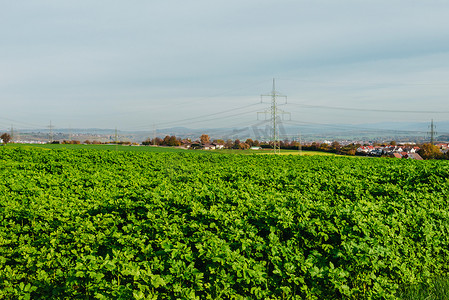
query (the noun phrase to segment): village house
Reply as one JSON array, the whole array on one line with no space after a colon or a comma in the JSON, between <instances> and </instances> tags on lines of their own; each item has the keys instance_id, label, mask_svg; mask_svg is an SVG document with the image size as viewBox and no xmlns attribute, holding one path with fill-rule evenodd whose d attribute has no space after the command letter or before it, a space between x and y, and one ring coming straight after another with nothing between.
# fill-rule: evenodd
<instances>
[{"instance_id":1,"label":"village house","mask_svg":"<svg viewBox=\"0 0 449 300\"><path fill-rule=\"evenodd\" d=\"M386 156L400 158L418 159L422 159L417 153L420 147L404 147L393 145L388 145L383 147L381 146L374 146L368 145L370 146L362 146L355 150L359 153L364 153L371 156ZM411 155L415 153L417 155Z\"/></svg>"},{"instance_id":2,"label":"village house","mask_svg":"<svg viewBox=\"0 0 449 300\"><path fill-rule=\"evenodd\" d=\"M444 143L440 143L435 145L438 146L443 154L447 153L449 149L449 144Z\"/></svg>"},{"instance_id":3,"label":"village house","mask_svg":"<svg viewBox=\"0 0 449 300\"><path fill-rule=\"evenodd\" d=\"M417 153L410 153L407 155L407 159L423 160L423 158Z\"/></svg>"},{"instance_id":4,"label":"village house","mask_svg":"<svg viewBox=\"0 0 449 300\"><path fill-rule=\"evenodd\" d=\"M201 149L206 150L215 150L216 148L216 146L212 144L203 144L202 146L201 144Z\"/></svg>"}]
</instances>

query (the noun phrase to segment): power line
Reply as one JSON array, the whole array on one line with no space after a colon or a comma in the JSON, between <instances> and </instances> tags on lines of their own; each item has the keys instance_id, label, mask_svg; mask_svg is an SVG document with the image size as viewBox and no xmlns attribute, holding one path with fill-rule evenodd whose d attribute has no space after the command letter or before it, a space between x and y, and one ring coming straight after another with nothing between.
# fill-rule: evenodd
<instances>
[{"instance_id":1,"label":"power line","mask_svg":"<svg viewBox=\"0 0 449 300\"><path fill-rule=\"evenodd\" d=\"M378 112L395 113L406 113L427 114L431 114L442 113L444 114L449 113L449 111L442 111L444 110L436 111L430 111L422 110L418 111L412 110L403 110L381 109L374 109L360 108L342 107L314 105L304 104L294 103L290 103L288 104L307 108L329 109L335 110L356 111Z\"/></svg>"},{"instance_id":2,"label":"power line","mask_svg":"<svg viewBox=\"0 0 449 300\"><path fill-rule=\"evenodd\" d=\"M13 119L2 117L0 117L0 119L3 119L9 122L13 122L15 124L23 125L27 126L31 126L33 128L40 128L47 127L40 124L31 123L19 121Z\"/></svg>"},{"instance_id":3,"label":"power line","mask_svg":"<svg viewBox=\"0 0 449 300\"><path fill-rule=\"evenodd\" d=\"M176 105L186 105L184 104L190 105L195 102L208 101L209 101L213 98L223 97L223 96L232 94L235 92L244 90L248 90L249 88L253 88L261 85L266 83L266 80L262 80L264 81L260 81L252 83L253 84L248 84L242 87L234 88L228 90L213 94L213 95L201 97L197 97L194 99L190 99L186 101L176 103L178 104Z\"/></svg>"},{"instance_id":4,"label":"power line","mask_svg":"<svg viewBox=\"0 0 449 300\"><path fill-rule=\"evenodd\" d=\"M278 119L280 114L290 114L284 111L277 108L277 98L285 98L285 105L287 102L287 97L278 93L275 88L275 80L273 77L273 85L271 93L265 95L261 95L261 103L263 103L263 97L271 97L271 105L270 109L263 112L259 112L257 113L270 114L271 118L272 126L272 134L273 150L274 154L280 154L279 130Z\"/></svg>"},{"instance_id":5,"label":"power line","mask_svg":"<svg viewBox=\"0 0 449 300\"><path fill-rule=\"evenodd\" d=\"M204 118L202 119L193 121L185 123L185 122L181 124L185 125L189 125L201 123L211 121L215 121L218 119L214 118ZM256 112L258 110L253 110L251 111L245 112L221 117L220 120L239 116L244 115L245 115ZM171 125L173 126L173 122Z\"/></svg>"},{"instance_id":6,"label":"power line","mask_svg":"<svg viewBox=\"0 0 449 300\"><path fill-rule=\"evenodd\" d=\"M343 81L321 80L306 79L288 78L277 78L286 81L304 82L313 83L326 84L343 85L354 85L375 86L379 86L383 85L388 86L449 86L448 82L444 83L444 82L437 83L423 82L393 82L389 81L387 82L365 81Z\"/></svg>"},{"instance_id":7,"label":"power line","mask_svg":"<svg viewBox=\"0 0 449 300\"><path fill-rule=\"evenodd\" d=\"M257 139L262 139L261 133L263 134L263 130L262 133L261 130L257 127L259 126L268 122L270 122L268 120L264 120L259 122L255 123L248 124L248 122L233 124L233 127L230 129L222 129L222 131L217 131L217 135L221 134L223 138L230 138L238 135L244 132L249 132L248 136L253 136ZM238 127L240 128L235 128Z\"/></svg>"},{"instance_id":8,"label":"power line","mask_svg":"<svg viewBox=\"0 0 449 300\"><path fill-rule=\"evenodd\" d=\"M405 130L395 129L375 128L371 128L356 126L358 127L352 127L357 125L350 126L352 125L332 124L318 123L292 120L284 121L284 122L296 125L313 125L325 127L330 127L334 129L351 130L361 130L371 132L380 132L378 131L400 134L424 134L429 133L425 131L413 130Z\"/></svg>"},{"instance_id":9,"label":"power line","mask_svg":"<svg viewBox=\"0 0 449 300\"><path fill-rule=\"evenodd\" d=\"M180 124L191 123L189 124L207 121L215 120L215 118L211 119L203 119L206 118L211 117L227 113L244 109L250 107L252 107L259 104L260 103L254 103L248 105L236 108L226 110L208 114L200 115L199 115L195 117L191 117L184 119L174 121L170 121L162 122L158 123L158 127L165 126L174 126ZM221 117L224 118L231 117L246 114L252 112L251 110L250 112L246 112L238 114L234 114L229 116ZM144 128L148 127L148 124L144 124L146 125L141 125L133 128ZM194 121L192 122L187 122L189 121Z\"/></svg>"}]
</instances>

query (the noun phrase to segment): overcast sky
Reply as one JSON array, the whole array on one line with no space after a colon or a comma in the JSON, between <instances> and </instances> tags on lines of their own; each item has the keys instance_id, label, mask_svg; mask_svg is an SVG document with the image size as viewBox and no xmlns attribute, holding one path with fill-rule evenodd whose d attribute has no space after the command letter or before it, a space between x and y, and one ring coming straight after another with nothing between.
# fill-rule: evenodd
<instances>
[{"instance_id":1,"label":"overcast sky","mask_svg":"<svg viewBox=\"0 0 449 300\"><path fill-rule=\"evenodd\" d=\"M449 119L449 1L409 1L379 0L375 1L267 0L224 1L196 0L189 1L173 0L136 1L92 0L62 1L58 0L0 1L0 128L40 128L52 124L58 128L118 128L124 130L152 130L154 123L158 127L184 126L193 128L204 127L244 126L258 122L258 112L269 108L269 104L259 104L261 94L269 94L272 88L272 78L276 78L276 90L288 97L288 104L281 109L290 112L293 122L318 123L373 123L381 121L441 121Z\"/></svg>"}]
</instances>

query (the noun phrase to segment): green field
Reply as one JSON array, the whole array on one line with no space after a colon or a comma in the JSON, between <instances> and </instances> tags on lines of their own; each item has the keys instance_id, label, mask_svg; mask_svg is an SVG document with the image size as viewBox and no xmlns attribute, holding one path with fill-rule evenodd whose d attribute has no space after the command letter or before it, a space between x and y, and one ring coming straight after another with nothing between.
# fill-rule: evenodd
<instances>
[{"instance_id":1,"label":"green field","mask_svg":"<svg viewBox=\"0 0 449 300\"><path fill-rule=\"evenodd\" d=\"M243 154L247 155L258 154L273 154L273 150L269 149L257 150L237 150L233 149L211 150L188 150L176 147L148 146L135 146L106 144L94 145L88 145L82 144L78 145L70 144L8 144L6 148L26 148L30 149L34 148L53 149L53 150L60 149L71 149L75 150L80 149L98 150L121 151L144 152L154 152L158 153L165 152L184 152L186 151L198 153L227 154ZM315 151L282 150L281 151L281 155L315 155L334 156L337 154Z\"/></svg>"},{"instance_id":2,"label":"green field","mask_svg":"<svg viewBox=\"0 0 449 300\"><path fill-rule=\"evenodd\" d=\"M158 153L165 152L183 152L187 150L179 148L171 147L164 147L142 146L114 145L112 144L101 144L97 145L91 144L82 144L78 145L74 144L10 144L5 147L14 148L26 148L31 149L36 148L57 150L58 149L68 149L77 150L81 149L90 150L106 150L111 151L144 152L154 152Z\"/></svg>"},{"instance_id":3,"label":"green field","mask_svg":"<svg viewBox=\"0 0 449 300\"><path fill-rule=\"evenodd\" d=\"M418 286L423 299L438 299L435 295L447 292L447 288L433 289L449 272L449 166L446 161L420 161L389 159L353 159L348 157L283 155L196 155L207 151L154 152L122 151L101 151L82 147L52 149L9 145L0 149L0 299L318 299L395 299L400 295L409 300ZM132 148L154 148L122 146Z\"/></svg>"},{"instance_id":4,"label":"green field","mask_svg":"<svg viewBox=\"0 0 449 300\"><path fill-rule=\"evenodd\" d=\"M254 155L252 154L261 155L272 155L274 154L272 149L254 150L249 150L251 149L245 150L227 149L223 149L221 150L212 150L208 152L211 152L225 154L239 154ZM336 156L336 154L324 152L316 151L306 151L290 150L286 150L282 149L280 152L281 155L298 155L309 156L313 155L330 156Z\"/></svg>"}]
</instances>

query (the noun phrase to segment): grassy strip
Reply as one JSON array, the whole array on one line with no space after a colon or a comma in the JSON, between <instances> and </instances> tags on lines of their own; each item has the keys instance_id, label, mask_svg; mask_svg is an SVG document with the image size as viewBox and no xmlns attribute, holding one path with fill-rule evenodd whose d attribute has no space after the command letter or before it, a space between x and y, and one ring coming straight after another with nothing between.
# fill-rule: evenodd
<instances>
[{"instance_id":1,"label":"grassy strip","mask_svg":"<svg viewBox=\"0 0 449 300\"><path fill-rule=\"evenodd\" d=\"M170 147L163 147L141 146L115 145L109 144L91 145L79 144L81 145L67 144L8 144L7 147L16 147L32 149L34 148L47 149L70 149L77 150L81 149L94 150L124 151L143 152L153 152L157 153L166 152L185 152L185 149Z\"/></svg>"},{"instance_id":2,"label":"grassy strip","mask_svg":"<svg viewBox=\"0 0 449 300\"><path fill-rule=\"evenodd\" d=\"M449 299L449 277L436 277L427 282L422 283L413 285L409 285L404 287L399 291L398 296L400 299L407 300L444 300Z\"/></svg>"}]
</instances>

